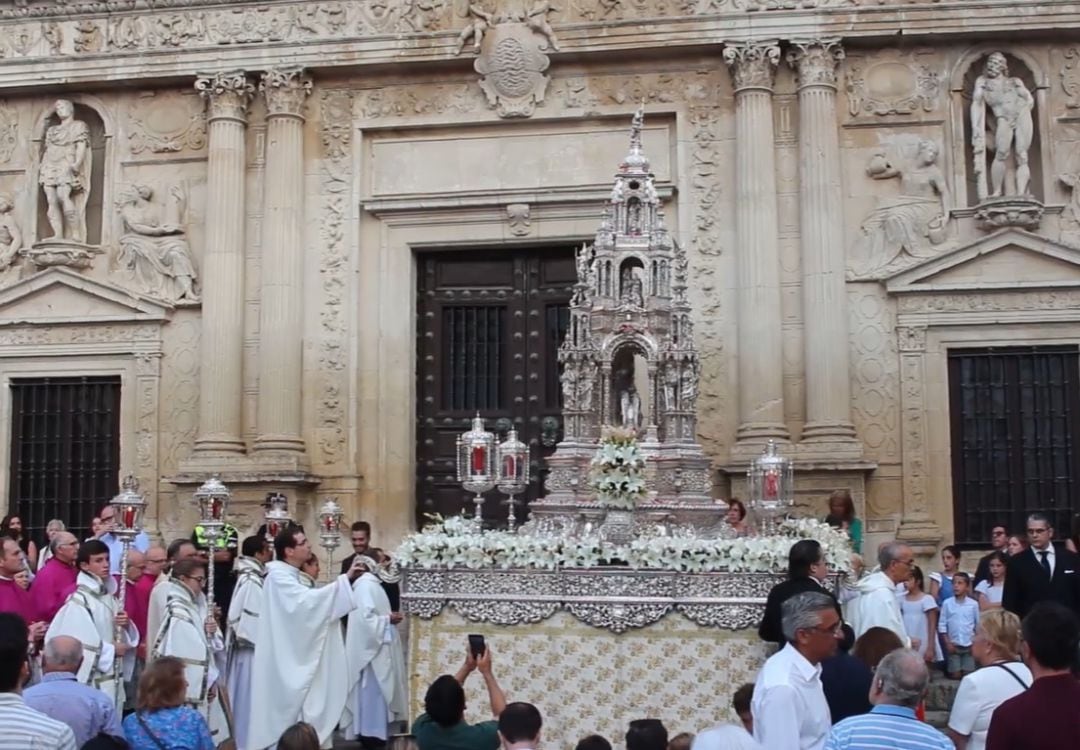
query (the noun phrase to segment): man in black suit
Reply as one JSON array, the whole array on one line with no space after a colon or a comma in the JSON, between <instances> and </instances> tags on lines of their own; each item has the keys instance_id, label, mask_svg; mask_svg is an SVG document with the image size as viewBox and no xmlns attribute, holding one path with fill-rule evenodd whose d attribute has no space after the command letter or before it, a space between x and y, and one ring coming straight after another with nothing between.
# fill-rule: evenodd
<instances>
[{"instance_id":1,"label":"man in black suit","mask_svg":"<svg viewBox=\"0 0 1080 750\"><path fill-rule=\"evenodd\" d=\"M797 594L808 592L815 592L832 594L823 587L822 582L826 580L829 572L821 545L815 540L800 540L789 549L788 579L774 586L768 594L763 618L759 626L759 635L763 640L781 645L785 643L781 623L781 610L783 602ZM837 614L841 613L837 603Z\"/></svg>"},{"instance_id":2,"label":"man in black suit","mask_svg":"<svg viewBox=\"0 0 1080 750\"><path fill-rule=\"evenodd\" d=\"M1027 530L1030 546L1027 550L1011 558L1008 564L1002 602L1004 609L1013 612L1023 619L1037 602L1044 601L1055 601L1080 614L1080 556L1063 548L1056 548L1052 541L1054 533L1048 517L1040 513L1034 513L1027 518Z\"/></svg>"},{"instance_id":3,"label":"man in black suit","mask_svg":"<svg viewBox=\"0 0 1080 750\"><path fill-rule=\"evenodd\" d=\"M378 569L372 571L378 578L388 598L392 612L400 612L400 587L398 574L391 562L390 556L381 550L370 546L371 532L371 527L369 523L364 521L357 521L350 526L351 542L354 552L342 561L342 575L350 569L354 559L358 555L370 557L379 565Z\"/></svg>"}]
</instances>

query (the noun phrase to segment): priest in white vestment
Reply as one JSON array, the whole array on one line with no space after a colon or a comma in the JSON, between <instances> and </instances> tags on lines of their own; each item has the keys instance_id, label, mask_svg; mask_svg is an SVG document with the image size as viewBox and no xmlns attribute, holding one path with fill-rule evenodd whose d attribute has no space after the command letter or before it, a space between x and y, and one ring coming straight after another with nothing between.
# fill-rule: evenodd
<instances>
[{"instance_id":1,"label":"priest in white vestment","mask_svg":"<svg viewBox=\"0 0 1080 750\"><path fill-rule=\"evenodd\" d=\"M390 602L377 574L378 564L371 558L357 555L357 559L365 566L365 571L353 584L354 611L349 615L345 641L351 685L342 726L346 739L375 738L385 742L389 737L389 723L408 719L408 715L404 653L396 626L402 619L401 612L392 612Z\"/></svg>"},{"instance_id":2,"label":"priest in white vestment","mask_svg":"<svg viewBox=\"0 0 1080 750\"><path fill-rule=\"evenodd\" d=\"M171 569L178 561L196 557L197 551L193 543L186 539L176 539L167 547L167 563L151 590L148 606L146 636L149 651L155 642L164 618L167 601L170 588Z\"/></svg>"},{"instance_id":3,"label":"priest in white vestment","mask_svg":"<svg viewBox=\"0 0 1080 750\"><path fill-rule=\"evenodd\" d=\"M132 677L139 638L137 628L120 609L116 593L116 581L110 574L109 547L99 540L93 539L82 544L76 558L78 573L75 589L54 617L45 635L46 642L58 636L71 636L83 644L84 657L76 675L78 682L98 688L116 702L117 712L123 707L125 699L123 681ZM116 640L116 627L122 628L122 639ZM119 665L120 680L116 679Z\"/></svg>"},{"instance_id":4,"label":"priest in white vestment","mask_svg":"<svg viewBox=\"0 0 1080 750\"><path fill-rule=\"evenodd\" d=\"M298 721L308 722L316 731L322 748L331 748L334 731L343 716L350 681L339 619L354 608L351 584L364 570L358 563L332 583L320 588L309 586L302 578L301 568L313 555L303 530L291 525L274 539L277 560L268 563L255 644L248 740L239 750L261 750L275 744L283 731Z\"/></svg>"},{"instance_id":5,"label":"priest in white vestment","mask_svg":"<svg viewBox=\"0 0 1080 750\"><path fill-rule=\"evenodd\" d=\"M251 707L251 672L258 621L262 605L264 578L266 574L266 564L271 558L270 548L265 538L259 534L245 538L241 547L241 555L237 561L237 581L227 617L228 628L226 638L227 686L234 719L234 737L238 747L244 747L248 736Z\"/></svg>"},{"instance_id":6,"label":"priest in white vestment","mask_svg":"<svg viewBox=\"0 0 1080 750\"><path fill-rule=\"evenodd\" d=\"M205 600L202 590L207 577L206 564L197 559L186 559L173 566L169 592L164 619L150 657L151 661L164 656L176 657L184 662L187 685L186 702L196 708L206 719L215 745L224 742L231 734L218 689L219 672L216 655L224 650L224 642L218 630L216 620L208 616Z\"/></svg>"}]
</instances>

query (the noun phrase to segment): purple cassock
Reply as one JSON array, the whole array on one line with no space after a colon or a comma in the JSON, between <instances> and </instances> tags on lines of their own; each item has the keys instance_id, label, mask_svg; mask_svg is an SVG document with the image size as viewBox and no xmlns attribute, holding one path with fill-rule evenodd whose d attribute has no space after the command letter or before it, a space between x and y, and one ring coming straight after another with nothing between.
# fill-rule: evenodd
<instances>
[{"instance_id":1,"label":"purple cassock","mask_svg":"<svg viewBox=\"0 0 1080 750\"><path fill-rule=\"evenodd\" d=\"M35 606L36 619L48 623L53 619L68 597L75 589L78 572L77 568L64 563L54 557L49 559L33 581L30 590Z\"/></svg>"},{"instance_id":2,"label":"purple cassock","mask_svg":"<svg viewBox=\"0 0 1080 750\"><path fill-rule=\"evenodd\" d=\"M19 614L28 625L36 620L33 600L29 592L23 589L12 579L0 577L0 612L11 612Z\"/></svg>"}]
</instances>

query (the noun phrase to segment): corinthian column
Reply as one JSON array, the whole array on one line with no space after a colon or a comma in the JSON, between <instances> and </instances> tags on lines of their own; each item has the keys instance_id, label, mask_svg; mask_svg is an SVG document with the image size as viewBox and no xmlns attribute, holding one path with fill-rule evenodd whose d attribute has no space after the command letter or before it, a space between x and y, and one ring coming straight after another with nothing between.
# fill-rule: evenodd
<instances>
[{"instance_id":1,"label":"corinthian column","mask_svg":"<svg viewBox=\"0 0 1080 750\"><path fill-rule=\"evenodd\" d=\"M806 422L802 437L807 452L835 458L855 458L863 455L850 418L849 327L846 299L839 142L836 104L837 66L844 56L838 40L794 42L788 57L798 76L800 179L800 224L802 248L804 327L806 380Z\"/></svg>"},{"instance_id":2,"label":"corinthian column","mask_svg":"<svg viewBox=\"0 0 1080 750\"><path fill-rule=\"evenodd\" d=\"M257 434L254 451L304 455L304 446L301 430L303 238L302 227L304 209L303 150L304 107L313 82L300 68L274 69L263 74L260 87L267 104L264 211L264 228L262 239L257 414Z\"/></svg>"},{"instance_id":3,"label":"corinthian column","mask_svg":"<svg viewBox=\"0 0 1080 750\"><path fill-rule=\"evenodd\" d=\"M782 365L782 327L773 127L773 87L775 70L780 58L780 49L776 41L729 45L722 54L734 81L736 134L736 206L738 297L737 315L739 419L735 455L756 455L762 442L768 439L788 440L789 435L784 419Z\"/></svg>"},{"instance_id":4,"label":"corinthian column","mask_svg":"<svg viewBox=\"0 0 1080 750\"><path fill-rule=\"evenodd\" d=\"M244 290L245 131L248 106L255 88L241 71L196 78L195 87L208 103L208 165L205 246L203 258L199 430L193 451L204 454L235 454L244 452L241 424Z\"/></svg>"}]
</instances>

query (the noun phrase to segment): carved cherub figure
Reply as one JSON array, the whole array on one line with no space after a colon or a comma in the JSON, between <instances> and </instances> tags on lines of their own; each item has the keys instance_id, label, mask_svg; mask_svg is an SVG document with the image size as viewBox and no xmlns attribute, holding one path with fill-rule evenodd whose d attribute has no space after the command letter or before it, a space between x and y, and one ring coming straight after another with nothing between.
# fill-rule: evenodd
<instances>
[{"instance_id":1,"label":"carved cherub figure","mask_svg":"<svg viewBox=\"0 0 1080 750\"><path fill-rule=\"evenodd\" d=\"M470 4L468 11L473 20L459 33L455 54L460 54L470 37L473 39L473 47L475 52L480 52L484 34L493 24L493 15L478 4Z\"/></svg>"},{"instance_id":2,"label":"carved cherub figure","mask_svg":"<svg viewBox=\"0 0 1080 750\"><path fill-rule=\"evenodd\" d=\"M532 29L543 36L547 43L547 47L555 51L560 51L554 32L547 19L547 14L558 9L547 0L538 0L528 12L524 22Z\"/></svg>"},{"instance_id":3,"label":"carved cherub figure","mask_svg":"<svg viewBox=\"0 0 1080 750\"><path fill-rule=\"evenodd\" d=\"M13 215L14 203L8 195L0 195L0 272L6 271L14 265L18 257L19 251L22 247L22 232Z\"/></svg>"}]
</instances>

